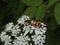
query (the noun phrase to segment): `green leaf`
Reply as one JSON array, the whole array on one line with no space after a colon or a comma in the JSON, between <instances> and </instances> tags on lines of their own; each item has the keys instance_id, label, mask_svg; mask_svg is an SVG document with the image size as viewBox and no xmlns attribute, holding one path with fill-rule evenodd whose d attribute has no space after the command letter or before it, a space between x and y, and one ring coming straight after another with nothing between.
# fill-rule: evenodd
<instances>
[{"instance_id":1,"label":"green leaf","mask_svg":"<svg viewBox=\"0 0 60 45\"><path fill-rule=\"evenodd\" d=\"M44 18L46 10L46 6L45 5L41 5L38 9L36 13L36 19L40 19L42 21Z\"/></svg>"},{"instance_id":2,"label":"green leaf","mask_svg":"<svg viewBox=\"0 0 60 45\"><path fill-rule=\"evenodd\" d=\"M42 4L42 0L22 0L22 3L23 1L26 5L31 6L40 6Z\"/></svg>"},{"instance_id":3,"label":"green leaf","mask_svg":"<svg viewBox=\"0 0 60 45\"><path fill-rule=\"evenodd\" d=\"M27 8L25 12L24 11L23 15L28 15L32 17L35 17L35 15L37 8L35 7L30 7L28 8Z\"/></svg>"},{"instance_id":4,"label":"green leaf","mask_svg":"<svg viewBox=\"0 0 60 45\"><path fill-rule=\"evenodd\" d=\"M49 0L49 2L47 6L47 8L48 8L54 5L58 0Z\"/></svg>"},{"instance_id":5,"label":"green leaf","mask_svg":"<svg viewBox=\"0 0 60 45\"><path fill-rule=\"evenodd\" d=\"M60 24L60 3L58 3L57 5L56 3L55 10L55 17L58 24Z\"/></svg>"}]
</instances>

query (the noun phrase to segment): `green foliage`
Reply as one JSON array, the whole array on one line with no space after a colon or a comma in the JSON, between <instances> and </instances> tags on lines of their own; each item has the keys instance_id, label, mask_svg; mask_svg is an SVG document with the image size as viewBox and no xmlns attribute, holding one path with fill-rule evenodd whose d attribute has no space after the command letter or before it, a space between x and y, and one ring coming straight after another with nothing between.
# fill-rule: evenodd
<instances>
[{"instance_id":1,"label":"green foliage","mask_svg":"<svg viewBox=\"0 0 60 45\"><path fill-rule=\"evenodd\" d=\"M40 5L42 6L38 7L36 14L36 19L38 19L42 21L43 21L43 20L45 16L46 10L46 6L44 5Z\"/></svg>"},{"instance_id":2,"label":"green foliage","mask_svg":"<svg viewBox=\"0 0 60 45\"><path fill-rule=\"evenodd\" d=\"M55 18L58 24L60 24L60 3L58 3L57 5L56 3L55 10Z\"/></svg>"},{"instance_id":3,"label":"green foliage","mask_svg":"<svg viewBox=\"0 0 60 45\"><path fill-rule=\"evenodd\" d=\"M26 9L23 15L28 15L32 17L36 17L37 20L41 20L42 21L44 19L46 10L46 6L45 5L41 5L41 6L37 8L38 7L30 7Z\"/></svg>"},{"instance_id":4,"label":"green foliage","mask_svg":"<svg viewBox=\"0 0 60 45\"><path fill-rule=\"evenodd\" d=\"M49 4L48 2L47 7L48 8L52 6L58 2L60 0L49 0Z\"/></svg>"},{"instance_id":5,"label":"green foliage","mask_svg":"<svg viewBox=\"0 0 60 45\"><path fill-rule=\"evenodd\" d=\"M34 16L35 18L35 14L37 10L37 8L35 7L30 7L28 8L27 8L23 14L24 15L30 15L28 16L33 17Z\"/></svg>"},{"instance_id":6,"label":"green foliage","mask_svg":"<svg viewBox=\"0 0 60 45\"><path fill-rule=\"evenodd\" d=\"M42 4L42 0L22 0L22 2L29 6L40 6Z\"/></svg>"}]
</instances>

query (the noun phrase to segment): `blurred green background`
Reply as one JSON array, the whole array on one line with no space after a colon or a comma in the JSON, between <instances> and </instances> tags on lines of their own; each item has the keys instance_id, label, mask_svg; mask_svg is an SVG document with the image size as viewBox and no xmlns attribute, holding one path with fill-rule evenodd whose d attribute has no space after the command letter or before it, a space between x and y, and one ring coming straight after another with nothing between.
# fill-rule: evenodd
<instances>
[{"instance_id":1,"label":"blurred green background","mask_svg":"<svg viewBox=\"0 0 60 45\"><path fill-rule=\"evenodd\" d=\"M17 19L23 15L27 15L31 17L32 18L36 18L36 19L41 21L45 23L47 26L46 39L46 43L49 45L60 45L60 0L0 0L0 32L4 30L5 25L10 22L14 22L16 24L17 23ZM1 41L0 43L1 45Z\"/></svg>"}]
</instances>

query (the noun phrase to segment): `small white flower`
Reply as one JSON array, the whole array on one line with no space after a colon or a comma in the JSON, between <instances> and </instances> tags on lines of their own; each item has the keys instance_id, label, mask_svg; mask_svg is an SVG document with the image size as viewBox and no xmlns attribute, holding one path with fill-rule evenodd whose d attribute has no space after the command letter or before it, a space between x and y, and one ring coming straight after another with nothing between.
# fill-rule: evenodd
<instances>
[{"instance_id":1,"label":"small white flower","mask_svg":"<svg viewBox=\"0 0 60 45\"><path fill-rule=\"evenodd\" d=\"M36 28L34 26L28 25L23 27L23 31L25 31L24 35L26 35L28 33L32 33Z\"/></svg>"},{"instance_id":2,"label":"small white flower","mask_svg":"<svg viewBox=\"0 0 60 45\"><path fill-rule=\"evenodd\" d=\"M26 15L23 16L21 17L25 19L23 20L30 20L29 16L24 16Z\"/></svg>"},{"instance_id":3,"label":"small white flower","mask_svg":"<svg viewBox=\"0 0 60 45\"><path fill-rule=\"evenodd\" d=\"M40 43L42 43L42 44L45 43L45 40L42 39L44 38L39 35L35 35L33 36L32 37L33 42L34 40L35 45L36 45L40 44L41 45Z\"/></svg>"},{"instance_id":4,"label":"small white flower","mask_svg":"<svg viewBox=\"0 0 60 45\"><path fill-rule=\"evenodd\" d=\"M30 45L32 45L31 43Z\"/></svg>"},{"instance_id":5,"label":"small white flower","mask_svg":"<svg viewBox=\"0 0 60 45\"><path fill-rule=\"evenodd\" d=\"M33 26L32 27L31 25L31 29L34 30L37 28Z\"/></svg>"},{"instance_id":6,"label":"small white flower","mask_svg":"<svg viewBox=\"0 0 60 45\"><path fill-rule=\"evenodd\" d=\"M13 45L11 43L5 42L4 45Z\"/></svg>"},{"instance_id":7,"label":"small white flower","mask_svg":"<svg viewBox=\"0 0 60 45\"><path fill-rule=\"evenodd\" d=\"M22 35L18 37L17 36L16 40L14 40L13 44L16 45L29 45L28 42L29 40L30 42L30 38L28 36L24 36Z\"/></svg>"},{"instance_id":8,"label":"small white flower","mask_svg":"<svg viewBox=\"0 0 60 45\"><path fill-rule=\"evenodd\" d=\"M4 30L3 33L2 31L0 35L1 41L4 41L6 33Z\"/></svg>"},{"instance_id":9,"label":"small white flower","mask_svg":"<svg viewBox=\"0 0 60 45\"><path fill-rule=\"evenodd\" d=\"M47 30L46 27L42 27L44 28L40 28L42 34L45 34L46 30Z\"/></svg>"},{"instance_id":10,"label":"small white flower","mask_svg":"<svg viewBox=\"0 0 60 45\"><path fill-rule=\"evenodd\" d=\"M42 26L43 27L47 25L41 22Z\"/></svg>"},{"instance_id":11,"label":"small white flower","mask_svg":"<svg viewBox=\"0 0 60 45\"><path fill-rule=\"evenodd\" d=\"M10 40L11 36L6 35L6 32L3 31L0 36L2 43L3 41L6 42L11 42L11 38Z\"/></svg>"},{"instance_id":12,"label":"small white flower","mask_svg":"<svg viewBox=\"0 0 60 45\"><path fill-rule=\"evenodd\" d=\"M24 36L28 33L30 32L30 25L26 26L24 26L23 29L24 33L25 31Z\"/></svg>"},{"instance_id":13,"label":"small white flower","mask_svg":"<svg viewBox=\"0 0 60 45\"><path fill-rule=\"evenodd\" d=\"M18 24L24 24L24 21L26 21L22 18L20 18L17 20Z\"/></svg>"},{"instance_id":14,"label":"small white flower","mask_svg":"<svg viewBox=\"0 0 60 45\"><path fill-rule=\"evenodd\" d=\"M8 32L10 32L11 28L14 26L12 22L7 24L6 24L5 28L6 27L5 31Z\"/></svg>"},{"instance_id":15,"label":"small white flower","mask_svg":"<svg viewBox=\"0 0 60 45\"><path fill-rule=\"evenodd\" d=\"M17 20L18 24L24 24L26 22L23 22L30 19L29 16L24 16L26 15L23 16Z\"/></svg>"},{"instance_id":16,"label":"small white flower","mask_svg":"<svg viewBox=\"0 0 60 45\"><path fill-rule=\"evenodd\" d=\"M17 33L18 35L21 30L19 28L20 26L19 25L15 25L11 30L12 34L10 35L15 36L17 36Z\"/></svg>"},{"instance_id":17,"label":"small white flower","mask_svg":"<svg viewBox=\"0 0 60 45\"><path fill-rule=\"evenodd\" d=\"M11 36L5 35L4 40L6 42L11 42L11 38L10 40Z\"/></svg>"}]
</instances>

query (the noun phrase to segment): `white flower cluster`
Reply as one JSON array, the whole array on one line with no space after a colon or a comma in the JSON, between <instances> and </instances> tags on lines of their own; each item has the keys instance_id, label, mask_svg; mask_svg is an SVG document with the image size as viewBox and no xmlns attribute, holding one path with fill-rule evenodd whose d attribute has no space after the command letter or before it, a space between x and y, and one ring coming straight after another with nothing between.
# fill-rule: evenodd
<instances>
[{"instance_id":1,"label":"white flower cluster","mask_svg":"<svg viewBox=\"0 0 60 45\"><path fill-rule=\"evenodd\" d=\"M26 21L25 23L26 20L30 20L30 17L28 16L24 16L26 15L23 16L16 21L19 22L15 25L11 22L7 24L6 25L4 31L1 32L0 37L1 41L4 42L4 45L44 45L45 41L45 37L46 37L45 33L47 29L45 28L47 27L40 27L36 26L36 27L32 25L28 24L30 25L25 25ZM42 26L46 24L42 23L41 22ZM22 26L23 24L23 28ZM9 33L9 34L8 35L8 33Z\"/></svg>"},{"instance_id":2,"label":"white flower cluster","mask_svg":"<svg viewBox=\"0 0 60 45\"><path fill-rule=\"evenodd\" d=\"M18 37L16 37L16 38L13 43L15 44L13 45L28 45L28 41L30 41L30 38L27 36L23 36L22 34Z\"/></svg>"},{"instance_id":3,"label":"white flower cluster","mask_svg":"<svg viewBox=\"0 0 60 45\"><path fill-rule=\"evenodd\" d=\"M26 34L28 33L32 34L34 30L35 35L33 35L31 36L32 40L33 42L34 40L35 45L39 44L37 45L43 45L44 42L45 44L45 35L44 35L47 29L45 28L47 27L42 28L36 27L29 25L28 26L24 26L23 29L24 33L25 31L24 36L28 35Z\"/></svg>"}]
</instances>

